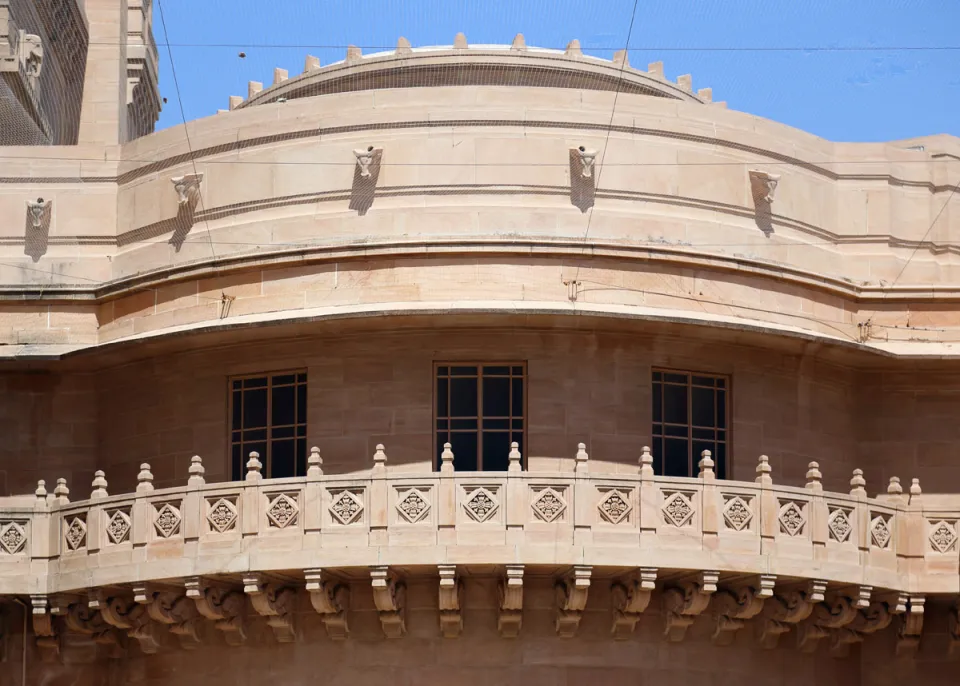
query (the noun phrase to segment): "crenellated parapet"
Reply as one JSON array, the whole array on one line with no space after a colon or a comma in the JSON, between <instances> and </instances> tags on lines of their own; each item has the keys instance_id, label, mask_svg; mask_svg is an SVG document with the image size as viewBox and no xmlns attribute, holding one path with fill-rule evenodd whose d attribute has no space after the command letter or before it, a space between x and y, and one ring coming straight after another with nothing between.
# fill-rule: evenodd
<instances>
[{"instance_id":1,"label":"crenellated parapet","mask_svg":"<svg viewBox=\"0 0 960 686\"><path fill-rule=\"evenodd\" d=\"M452 450L447 446L440 472L394 472L381 445L368 472L323 475L319 450L313 449L306 478L263 479L258 455L251 454L245 481L206 484L200 457L193 457L186 486L156 490L149 465L143 465L135 493L111 495L105 473L97 471L90 500L71 502L65 482L49 493L41 481L34 495L0 499L0 596L30 599L37 644L47 658L56 659L64 632L89 636L109 656L120 656L134 644L147 654L173 645L188 650L217 635L229 645L242 645L252 625L263 622L279 642L299 641L302 613L318 613L331 639L349 640L353 608L374 608L386 638L401 639L408 631L407 585L412 579L434 579L440 635L456 639L464 628L464 594L479 574L499 578L497 626L505 639L522 634L526 587L553 583L556 634L574 638L585 610L600 602L609 605L612 638L627 639L654 597L658 599L666 640L683 641L694 622L710 622L714 642L724 646L755 632L761 646L773 649L791 633L799 650L810 652L825 644L839 658L870 634L895 629L901 656L918 651L927 598L955 602L960 593L960 496L923 494L916 481L906 494L895 477L884 494L869 498L861 470L854 471L850 493L824 492L814 463L805 488L775 485L767 457L760 456L755 482L716 480L709 451L704 453L697 478L655 477L645 449L634 474L592 472L582 445L571 472L522 472L518 448L513 447L508 472L452 472Z\"/></svg>"}]
</instances>

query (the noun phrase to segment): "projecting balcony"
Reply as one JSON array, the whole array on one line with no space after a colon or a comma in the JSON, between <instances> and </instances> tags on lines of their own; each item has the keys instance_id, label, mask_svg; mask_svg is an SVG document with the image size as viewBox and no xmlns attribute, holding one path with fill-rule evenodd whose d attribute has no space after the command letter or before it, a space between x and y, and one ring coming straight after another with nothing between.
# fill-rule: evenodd
<instances>
[{"instance_id":1,"label":"projecting balcony","mask_svg":"<svg viewBox=\"0 0 960 686\"><path fill-rule=\"evenodd\" d=\"M839 635L841 647L903 615L900 644L915 649L927 595L960 593L958 530L960 495L923 495L916 481L905 494L895 478L883 495L868 498L862 473L855 470L850 493L823 492L816 463L811 463L806 488L775 485L766 456L760 458L755 482L717 480L709 452L702 456L698 478L655 477L650 451L645 448L634 473L594 473L581 443L572 472L523 472L519 450L511 450L506 472L454 472L452 451L444 450L439 472L395 473L380 445L368 471L345 475L324 475L319 450L312 449L305 478L263 479L257 454L250 457L244 482L205 483L201 458L193 458L187 485L155 490L149 466L143 464L136 493L109 496L103 472L97 472L90 500L72 503L62 480L51 495L41 481L35 495L0 499L0 595L32 596L37 634L52 636L51 615L63 615L70 631L128 630L147 652L156 642L143 622L183 627L203 616L232 638L247 598L282 640L292 640L292 599L307 591L333 638L347 636L346 591L372 593L387 637L403 634L403 584L407 576L440 578L440 630L457 635L462 574L501 578L499 629L507 637L520 630L524 577L548 576L558 587L557 632L573 636L592 587L612 608L614 637L627 637L655 588L661 589L667 638L678 641L694 618L710 606L720 633L737 631L750 616L763 622L762 641L769 646L792 627L806 644L848 626L850 633Z\"/></svg>"}]
</instances>

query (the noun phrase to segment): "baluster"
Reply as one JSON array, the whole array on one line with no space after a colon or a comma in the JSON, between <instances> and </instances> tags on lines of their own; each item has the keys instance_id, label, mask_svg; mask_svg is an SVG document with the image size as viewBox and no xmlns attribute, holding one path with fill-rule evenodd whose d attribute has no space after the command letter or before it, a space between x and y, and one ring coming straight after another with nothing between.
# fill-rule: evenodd
<instances>
[{"instance_id":1,"label":"baluster","mask_svg":"<svg viewBox=\"0 0 960 686\"><path fill-rule=\"evenodd\" d=\"M712 549L716 547L716 542L720 529L722 505L716 484L716 478L711 451L703 450L699 461L700 497L701 526L704 539L703 544L705 548Z\"/></svg>"},{"instance_id":2,"label":"baluster","mask_svg":"<svg viewBox=\"0 0 960 686\"><path fill-rule=\"evenodd\" d=\"M506 538L507 545L517 545L522 543L523 536L522 532L528 505L527 501L526 482L522 477L521 466L522 458L517 442L513 442L508 456L509 462L506 487L506 508L505 517L507 529Z\"/></svg>"},{"instance_id":3,"label":"baluster","mask_svg":"<svg viewBox=\"0 0 960 686\"><path fill-rule=\"evenodd\" d=\"M131 511L131 530L130 539L134 547L146 545L149 538L150 529L152 524L147 499L147 495L154 490L152 469L148 463L142 463L137 477L138 481L134 502Z\"/></svg>"},{"instance_id":4,"label":"baluster","mask_svg":"<svg viewBox=\"0 0 960 686\"><path fill-rule=\"evenodd\" d=\"M570 510L573 514L574 532L574 545L592 545L592 525L597 519L595 488L588 478L589 464L589 457L584 443L579 443L575 459L575 480L571 495L574 501Z\"/></svg>"},{"instance_id":5,"label":"baluster","mask_svg":"<svg viewBox=\"0 0 960 686\"><path fill-rule=\"evenodd\" d=\"M451 443L445 443L441 455L439 494L438 503L438 523L439 529L437 542L441 545L455 545L457 540L455 529L457 517L457 485L455 480L454 459Z\"/></svg>"},{"instance_id":6,"label":"baluster","mask_svg":"<svg viewBox=\"0 0 960 686\"><path fill-rule=\"evenodd\" d=\"M200 456L196 455L191 458L191 463L188 469L188 489L184 497L182 508L183 528L184 541L199 540L202 529L201 524L206 516L203 510L205 504L201 497L201 491L205 483L205 470Z\"/></svg>"},{"instance_id":7,"label":"baluster","mask_svg":"<svg viewBox=\"0 0 960 686\"><path fill-rule=\"evenodd\" d=\"M323 476L322 465L323 461L318 447L311 447L307 462L307 470L304 500L304 531L309 534L319 534L322 526L322 488L320 483Z\"/></svg>"},{"instance_id":8,"label":"baluster","mask_svg":"<svg viewBox=\"0 0 960 686\"><path fill-rule=\"evenodd\" d=\"M90 498L91 502L87 520L87 538L86 542L88 553L92 554L98 552L102 546L106 523L102 507L97 503L108 496L107 488L108 484L103 470L96 470L94 476Z\"/></svg>"},{"instance_id":9,"label":"baluster","mask_svg":"<svg viewBox=\"0 0 960 686\"><path fill-rule=\"evenodd\" d=\"M817 462L810 462L808 465L806 489L811 492L812 497L809 507L809 523L813 548L813 556L815 560L825 560L827 556L826 551L826 546L829 536L828 525L829 510L825 500L821 481L822 475Z\"/></svg>"},{"instance_id":10,"label":"baluster","mask_svg":"<svg viewBox=\"0 0 960 686\"><path fill-rule=\"evenodd\" d=\"M388 541L387 536L389 505L389 492L387 480L386 466L387 458L383 445L378 443L373 458L374 465L371 474L370 499L371 510L370 523L370 545L386 545Z\"/></svg>"},{"instance_id":11,"label":"baluster","mask_svg":"<svg viewBox=\"0 0 960 686\"><path fill-rule=\"evenodd\" d=\"M657 546L657 530L660 519L660 498L659 487L654 479L653 457L649 447L643 446L641 451L640 464L640 475L641 481L639 489L639 519L641 546Z\"/></svg>"},{"instance_id":12,"label":"baluster","mask_svg":"<svg viewBox=\"0 0 960 686\"><path fill-rule=\"evenodd\" d=\"M241 519L241 533L243 537L256 536L259 530L261 505L260 498L260 486L262 478L261 470L262 466L257 451L252 451L247 462L247 471L242 496Z\"/></svg>"},{"instance_id":13,"label":"baluster","mask_svg":"<svg viewBox=\"0 0 960 686\"><path fill-rule=\"evenodd\" d=\"M757 466L755 482L759 484L761 489L760 498L760 522L761 552L765 554L773 553L773 545L779 529L779 503L773 491L772 470L768 456L760 455Z\"/></svg>"},{"instance_id":14,"label":"baluster","mask_svg":"<svg viewBox=\"0 0 960 686\"><path fill-rule=\"evenodd\" d=\"M853 469L853 473L850 483L851 488L850 495L857 499L856 512L856 520L857 524L856 529L857 538L856 540L859 550L864 553L868 552L870 547L870 512L866 502L867 495L865 487L866 483L861 468Z\"/></svg>"}]
</instances>

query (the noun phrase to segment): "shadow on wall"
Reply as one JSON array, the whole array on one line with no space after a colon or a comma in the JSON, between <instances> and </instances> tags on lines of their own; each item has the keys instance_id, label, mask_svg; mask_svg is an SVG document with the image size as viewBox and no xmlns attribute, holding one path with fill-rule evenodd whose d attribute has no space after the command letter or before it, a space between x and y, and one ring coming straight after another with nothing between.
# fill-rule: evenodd
<instances>
[{"instance_id":1,"label":"shadow on wall","mask_svg":"<svg viewBox=\"0 0 960 686\"><path fill-rule=\"evenodd\" d=\"M764 198L759 197L755 197L755 222L758 228L763 232L765 236L769 238L774 232L772 221L771 203Z\"/></svg>"},{"instance_id":2,"label":"shadow on wall","mask_svg":"<svg viewBox=\"0 0 960 686\"><path fill-rule=\"evenodd\" d=\"M374 202L376 188L381 167L382 155L382 149L370 147L363 151L357 151L356 154L358 162L354 169L354 174L349 205L349 209L357 211L360 216L364 216Z\"/></svg>"},{"instance_id":3,"label":"shadow on wall","mask_svg":"<svg viewBox=\"0 0 960 686\"><path fill-rule=\"evenodd\" d=\"M595 172L591 171L589 176L584 176L584 165L576 149L571 149L569 155L569 173L571 193L571 203L583 213L593 207L595 202Z\"/></svg>"},{"instance_id":4,"label":"shadow on wall","mask_svg":"<svg viewBox=\"0 0 960 686\"><path fill-rule=\"evenodd\" d=\"M174 248L176 252L179 252L194 223L195 205L189 202L179 205L176 218L158 223L172 225L173 231L169 242Z\"/></svg>"}]
</instances>

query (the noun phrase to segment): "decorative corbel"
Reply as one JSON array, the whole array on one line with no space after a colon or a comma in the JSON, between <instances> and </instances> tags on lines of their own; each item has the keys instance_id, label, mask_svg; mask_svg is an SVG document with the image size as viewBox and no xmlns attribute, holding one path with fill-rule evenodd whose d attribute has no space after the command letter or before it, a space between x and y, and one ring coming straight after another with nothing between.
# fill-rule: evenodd
<instances>
[{"instance_id":1,"label":"decorative corbel","mask_svg":"<svg viewBox=\"0 0 960 686\"><path fill-rule=\"evenodd\" d=\"M329 637L333 640L345 640L349 634L347 619L347 613L349 609L349 587L329 578L325 578L321 569L305 569L306 589L310 595L311 603L316 611L320 614Z\"/></svg>"},{"instance_id":2,"label":"decorative corbel","mask_svg":"<svg viewBox=\"0 0 960 686\"><path fill-rule=\"evenodd\" d=\"M849 656L849 649L852 644L862 642L865 635L874 633L883 629L890 625L893 617L886 602L877 602L869 604L868 608L861 608L852 622L846 627L833 631L830 652L835 657L842 658Z\"/></svg>"},{"instance_id":3,"label":"decorative corbel","mask_svg":"<svg viewBox=\"0 0 960 686\"><path fill-rule=\"evenodd\" d=\"M440 626L441 635L446 638L457 638L462 631L463 625L461 610L464 585L462 579L458 576L455 565L439 565L438 569L440 577L439 594Z\"/></svg>"},{"instance_id":4,"label":"decorative corbel","mask_svg":"<svg viewBox=\"0 0 960 686\"><path fill-rule=\"evenodd\" d=\"M177 636L181 645L185 649L194 649L200 645L199 628L199 614L195 602L185 595L178 592L165 591L153 593L152 598L146 605L147 612L150 618L161 624L168 625L171 633Z\"/></svg>"},{"instance_id":5,"label":"decorative corbel","mask_svg":"<svg viewBox=\"0 0 960 686\"><path fill-rule=\"evenodd\" d=\"M555 628L560 638L573 638L576 634L588 596L592 567L577 565L568 575L556 582L555 587Z\"/></svg>"},{"instance_id":6,"label":"decorative corbel","mask_svg":"<svg viewBox=\"0 0 960 686\"><path fill-rule=\"evenodd\" d=\"M780 175L757 170L749 170L749 176L752 193L755 201L771 204L774 200L780 178Z\"/></svg>"},{"instance_id":7,"label":"decorative corbel","mask_svg":"<svg viewBox=\"0 0 960 686\"><path fill-rule=\"evenodd\" d=\"M820 640L830 634L830 630L844 629L858 617L858 609L854 601L844 596L838 596L829 602L825 601L816 605L810 618L798 628L798 646L801 652L808 653L815 652Z\"/></svg>"},{"instance_id":8,"label":"decorative corbel","mask_svg":"<svg viewBox=\"0 0 960 686\"><path fill-rule=\"evenodd\" d=\"M898 633L898 638L896 651L897 655L913 656L918 650L923 625L925 596L910 595L907 612L901 616L901 622Z\"/></svg>"},{"instance_id":9,"label":"decorative corbel","mask_svg":"<svg viewBox=\"0 0 960 686\"><path fill-rule=\"evenodd\" d=\"M38 35L26 33L25 31L20 31L19 48L20 46L20 59L26 76L34 83L39 78L42 71L44 52L42 40Z\"/></svg>"},{"instance_id":10,"label":"decorative corbel","mask_svg":"<svg viewBox=\"0 0 960 686\"><path fill-rule=\"evenodd\" d=\"M611 587L611 591L613 607L613 617L612 634L616 640L625 640L630 638L641 615L646 609L649 604L655 584L658 569L654 568L640 568L639 578L614 582Z\"/></svg>"},{"instance_id":11,"label":"decorative corbel","mask_svg":"<svg viewBox=\"0 0 960 686\"><path fill-rule=\"evenodd\" d=\"M955 605L950 608L948 619L948 638L949 642L948 649L948 655L952 657L960 656L960 605Z\"/></svg>"},{"instance_id":12,"label":"decorative corbel","mask_svg":"<svg viewBox=\"0 0 960 686\"><path fill-rule=\"evenodd\" d=\"M39 196L36 201L26 201L28 215L31 225L35 229L39 229L43 227L44 223L52 204L52 200L46 200Z\"/></svg>"},{"instance_id":13,"label":"decorative corbel","mask_svg":"<svg viewBox=\"0 0 960 686\"><path fill-rule=\"evenodd\" d=\"M823 601L826 588L826 582L821 580L812 580L806 591L800 590L794 590L781 594L774 595L765 601L760 639L761 646L770 650L776 647L780 636L789 631L790 627L796 625L810 617L816 604Z\"/></svg>"},{"instance_id":14,"label":"decorative corbel","mask_svg":"<svg viewBox=\"0 0 960 686\"><path fill-rule=\"evenodd\" d=\"M743 628L745 620L755 617L763 610L764 599L757 590L749 586L745 586L734 591L722 590L715 594L711 609L716 619L716 626L712 638L713 642L717 645L729 645L734 641L737 631Z\"/></svg>"},{"instance_id":15,"label":"decorative corbel","mask_svg":"<svg viewBox=\"0 0 960 686\"><path fill-rule=\"evenodd\" d=\"M365 179L370 179L372 175L371 168L382 151L382 148L376 148L373 146L369 146L365 149L358 149L354 150L357 167L359 168L360 176Z\"/></svg>"},{"instance_id":16,"label":"decorative corbel","mask_svg":"<svg viewBox=\"0 0 960 686\"><path fill-rule=\"evenodd\" d=\"M192 577L185 580L186 598L192 598L200 615L214 622L214 627L223 633L226 643L231 646L239 646L245 641L244 620L246 606L244 595L240 592L206 584L200 577Z\"/></svg>"},{"instance_id":17,"label":"decorative corbel","mask_svg":"<svg viewBox=\"0 0 960 686\"><path fill-rule=\"evenodd\" d=\"M187 207L191 208L195 207L200 197L200 186L203 179L203 173L193 173L171 178L173 184L178 197L178 205L181 207Z\"/></svg>"},{"instance_id":18,"label":"decorative corbel","mask_svg":"<svg viewBox=\"0 0 960 686\"><path fill-rule=\"evenodd\" d=\"M64 617L64 624L69 631L89 636L97 644L105 647L108 657L118 659L124 656L125 652L124 640L119 632L105 621L102 614L90 607L88 602L81 601L70 604Z\"/></svg>"},{"instance_id":19,"label":"decorative corbel","mask_svg":"<svg viewBox=\"0 0 960 686\"><path fill-rule=\"evenodd\" d=\"M708 606L712 595L717 589L718 573L713 571L703 571L699 582L686 582L674 587L668 588L664 593L662 602L665 625L664 637L671 642L679 642L684 639L687 629L693 622L696 616L700 615Z\"/></svg>"},{"instance_id":20,"label":"decorative corbel","mask_svg":"<svg viewBox=\"0 0 960 686\"><path fill-rule=\"evenodd\" d=\"M370 568L374 602L378 610L383 631L387 638L399 638L405 634L405 584L397 579L386 566L377 566Z\"/></svg>"},{"instance_id":21,"label":"decorative corbel","mask_svg":"<svg viewBox=\"0 0 960 686\"><path fill-rule=\"evenodd\" d=\"M498 618L498 630L502 638L516 638L519 634L522 622L523 594L523 576L524 570L523 565L507 565L505 576L500 581L498 588L499 592L500 606Z\"/></svg>"},{"instance_id":22,"label":"decorative corbel","mask_svg":"<svg viewBox=\"0 0 960 686\"><path fill-rule=\"evenodd\" d=\"M584 145L571 149L571 153L580 161L581 167L580 171L582 178L588 179L593 177L595 165L596 157L598 153L596 150L587 150Z\"/></svg>"},{"instance_id":23,"label":"decorative corbel","mask_svg":"<svg viewBox=\"0 0 960 686\"><path fill-rule=\"evenodd\" d=\"M58 660L60 653L60 639L54 619L48 607L48 599L46 595L31 595L33 631L36 637L36 644L41 656L41 660L46 663L52 663Z\"/></svg>"},{"instance_id":24,"label":"decorative corbel","mask_svg":"<svg viewBox=\"0 0 960 686\"><path fill-rule=\"evenodd\" d=\"M134 587L134 596L132 600L118 596L109 595L106 591L101 590L92 595L90 601L90 607L99 610L102 617L108 624L118 629L125 631L127 636L137 640L143 654L154 654L159 651L161 640L155 626L151 621L146 608L146 587Z\"/></svg>"},{"instance_id":25,"label":"decorative corbel","mask_svg":"<svg viewBox=\"0 0 960 686\"><path fill-rule=\"evenodd\" d=\"M243 576L244 591L249 598L254 609L259 615L266 617L267 623L273 631L277 642L286 643L295 641L294 620L294 613L296 601L296 591L291 588L278 586L274 584L265 584L259 574L247 574Z\"/></svg>"}]
</instances>

